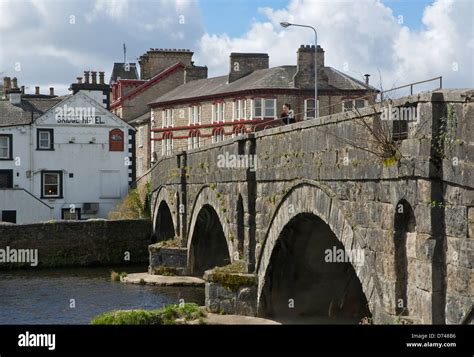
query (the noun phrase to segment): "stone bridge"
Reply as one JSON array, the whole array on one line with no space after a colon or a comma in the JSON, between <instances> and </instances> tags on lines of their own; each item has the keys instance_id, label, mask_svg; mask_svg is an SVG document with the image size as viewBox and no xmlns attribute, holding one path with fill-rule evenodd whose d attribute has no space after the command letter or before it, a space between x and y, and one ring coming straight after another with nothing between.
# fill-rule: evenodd
<instances>
[{"instance_id":1,"label":"stone bridge","mask_svg":"<svg viewBox=\"0 0 474 357\"><path fill-rule=\"evenodd\" d=\"M371 316L376 323L395 323L399 318L412 323L447 324L473 323L474 277L474 167L470 158L474 157L474 117L473 90L439 90L410 96L361 109L357 113L347 112L284 126L275 127L161 159L152 169L152 201L154 233L158 241L175 238L185 253L185 267L188 274L201 276L206 270L238 261L245 262L246 274L254 274L256 282L255 302L260 316L325 316L358 317ZM389 104L394 108L416 108L418 121L402 122L384 121L381 112ZM397 141L382 139L395 137L394 131L399 136Z\"/></svg>"}]
</instances>

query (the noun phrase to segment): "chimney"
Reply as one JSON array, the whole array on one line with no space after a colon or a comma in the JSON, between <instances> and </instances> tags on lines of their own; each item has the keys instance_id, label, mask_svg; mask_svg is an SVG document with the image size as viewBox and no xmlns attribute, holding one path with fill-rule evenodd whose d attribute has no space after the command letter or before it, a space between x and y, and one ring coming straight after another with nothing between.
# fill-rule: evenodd
<instances>
[{"instance_id":1,"label":"chimney","mask_svg":"<svg viewBox=\"0 0 474 357\"><path fill-rule=\"evenodd\" d=\"M324 51L318 44L317 48L313 45L301 45L297 52L297 71L294 78L295 87L302 89L314 89L315 73L314 64L315 66L315 54L316 54L318 77L318 87L322 84L327 84L328 78L324 71Z\"/></svg>"},{"instance_id":2,"label":"chimney","mask_svg":"<svg viewBox=\"0 0 474 357\"><path fill-rule=\"evenodd\" d=\"M370 74L366 74L364 75L365 77L365 82L366 86L369 86L369 80Z\"/></svg>"},{"instance_id":3,"label":"chimney","mask_svg":"<svg viewBox=\"0 0 474 357\"><path fill-rule=\"evenodd\" d=\"M35 95L40 95L40 87L39 86L35 86Z\"/></svg>"},{"instance_id":4,"label":"chimney","mask_svg":"<svg viewBox=\"0 0 474 357\"><path fill-rule=\"evenodd\" d=\"M97 72L95 71L91 71L91 76L92 84L97 84Z\"/></svg>"},{"instance_id":5,"label":"chimney","mask_svg":"<svg viewBox=\"0 0 474 357\"><path fill-rule=\"evenodd\" d=\"M25 87L23 84L21 87L21 93L22 95L25 94Z\"/></svg>"},{"instance_id":6,"label":"chimney","mask_svg":"<svg viewBox=\"0 0 474 357\"><path fill-rule=\"evenodd\" d=\"M189 49L163 49L151 48L139 58L140 70L140 78L143 80L148 80L165 69L180 62L186 66L190 66L193 54Z\"/></svg>"},{"instance_id":7,"label":"chimney","mask_svg":"<svg viewBox=\"0 0 474 357\"><path fill-rule=\"evenodd\" d=\"M230 53L230 69L228 77L228 82L230 83L247 75L257 70L269 68L269 58L268 54L264 53Z\"/></svg>"},{"instance_id":8,"label":"chimney","mask_svg":"<svg viewBox=\"0 0 474 357\"><path fill-rule=\"evenodd\" d=\"M77 81L77 83L82 84L82 77L76 77Z\"/></svg>"},{"instance_id":9,"label":"chimney","mask_svg":"<svg viewBox=\"0 0 474 357\"><path fill-rule=\"evenodd\" d=\"M49 89L50 93L50 96L54 96L55 95L54 92L54 87L50 87Z\"/></svg>"},{"instance_id":10,"label":"chimney","mask_svg":"<svg viewBox=\"0 0 474 357\"><path fill-rule=\"evenodd\" d=\"M5 84L5 78L4 81L4 86L6 83L8 90L4 90L6 95L8 94L9 100L11 104L16 105L21 103L21 95L22 95L21 91L18 87L17 79L18 78L14 77L10 80L10 78L6 76L7 80Z\"/></svg>"},{"instance_id":11,"label":"chimney","mask_svg":"<svg viewBox=\"0 0 474 357\"><path fill-rule=\"evenodd\" d=\"M202 79L206 79L208 76L208 70L207 66L196 66L192 65L185 68L185 72L184 83L187 83L194 80Z\"/></svg>"},{"instance_id":12,"label":"chimney","mask_svg":"<svg viewBox=\"0 0 474 357\"><path fill-rule=\"evenodd\" d=\"M84 71L84 82L85 84L89 84L90 83L89 80L89 71Z\"/></svg>"},{"instance_id":13,"label":"chimney","mask_svg":"<svg viewBox=\"0 0 474 357\"><path fill-rule=\"evenodd\" d=\"M10 77L4 77L3 80L4 93L6 94L10 88L11 84L11 80Z\"/></svg>"},{"instance_id":14,"label":"chimney","mask_svg":"<svg viewBox=\"0 0 474 357\"><path fill-rule=\"evenodd\" d=\"M104 81L105 73L103 71L99 71L99 83L101 84L105 84L105 79Z\"/></svg>"}]
</instances>

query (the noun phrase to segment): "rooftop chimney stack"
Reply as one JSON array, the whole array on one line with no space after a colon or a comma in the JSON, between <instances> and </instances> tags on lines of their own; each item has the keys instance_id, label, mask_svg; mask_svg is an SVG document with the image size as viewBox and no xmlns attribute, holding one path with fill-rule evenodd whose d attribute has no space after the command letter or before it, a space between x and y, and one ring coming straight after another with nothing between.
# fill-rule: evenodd
<instances>
[{"instance_id":1,"label":"rooftop chimney stack","mask_svg":"<svg viewBox=\"0 0 474 357\"><path fill-rule=\"evenodd\" d=\"M314 89L315 85L315 55L316 55L318 75L318 87L322 84L327 84L328 78L324 71L324 51L318 44L317 48L313 45L301 45L297 52L297 71L294 78L295 87L302 89Z\"/></svg>"},{"instance_id":2,"label":"rooftop chimney stack","mask_svg":"<svg viewBox=\"0 0 474 357\"><path fill-rule=\"evenodd\" d=\"M40 95L40 87L39 86L35 86L35 95Z\"/></svg>"},{"instance_id":3,"label":"rooftop chimney stack","mask_svg":"<svg viewBox=\"0 0 474 357\"><path fill-rule=\"evenodd\" d=\"M16 105L21 103L21 99L22 93L18 86L17 78L13 77L11 81L11 87L8 91L8 93L9 99L11 104Z\"/></svg>"},{"instance_id":4,"label":"rooftop chimney stack","mask_svg":"<svg viewBox=\"0 0 474 357\"><path fill-rule=\"evenodd\" d=\"M50 96L54 96L55 95L54 92L54 87L50 87L49 89L50 93Z\"/></svg>"},{"instance_id":5,"label":"rooftop chimney stack","mask_svg":"<svg viewBox=\"0 0 474 357\"><path fill-rule=\"evenodd\" d=\"M18 86L17 79L18 78L14 77L12 79L12 89L18 89Z\"/></svg>"},{"instance_id":6,"label":"rooftop chimney stack","mask_svg":"<svg viewBox=\"0 0 474 357\"><path fill-rule=\"evenodd\" d=\"M21 87L21 93L22 95L25 94L25 87L23 84Z\"/></svg>"},{"instance_id":7,"label":"rooftop chimney stack","mask_svg":"<svg viewBox=\"0 0 474 357\"><path fill-rule=\"evenodd\" d=\"M95 71L91 71L91 76L92 84L97 84L97 72Z\"/></svg>"},{"instance_id":8,"label":"rooftop chimney stack","mask_svg":"<svg viewBox=\"0 0 474 357\"><path fill-rule=\"evenodd\" d=\"M230 83L247 75L257 70L269 68L269 58L268 54L264 53L230 53L230 69L228 77L228 82Z\"/></svg>"},{"instance_id":9,"label":"rooftop chimney stack","mask_svg":"<svg viewBox=\"0 0 474 357\"><path fill-rule=\"evenodd\" d=\"M8 93L7 92L10 88L11 84L11 80L10 77L4 77L3 80L4 93Z\"/></svg>"},{"instance_id":10,"label":"rooftop chimney stack","mask_svg":"<svg viewBox=\"0 0 474 357\"><path fill-rule=\"evenodd\" d=\"M84 71L84 82L85 84L89 84L90 83L89 78L89 73L91 72L87 71Z\"/></svg>"},{"instance_id":11,"label":"rooftop chimney stack","mask_svg":"<svg viewBox=\"0 0 474 357\"><path fill-rule=\"evenodd\" d=\"M190 66L193 54L189 49L163 49L151 48L139 58L140 70L140 78L143 80L148 80L165 69L180 62L186 66Z\"/></svg>"},{"instance_id":12,"label":"rooftop chimney stack","mask_svg":"<svg viewBox=\"0 0 474 357\"><path fill-rule=\"evenodd\" d=\"M105 73L103 71L99 71L99 83L101 84L105 84Z\"/></svg>"},{"instance_id":13,"label":"rooftop chimney stack","mask_svg":"<svg viewBox=\"0 0 474 357\"><path fill-rule=\"evenodd\" d=\"M84 71L84 76L82 77L80 76L76 77L76 82L72 83L69 88L73 95L79 92L81 92L87 96L99 101L104 107L104 108L109 109L110 103L110 85L104 83L104 76L105 72L89 71ZM50 94L51 96L55 95L54 90L50 88ZM99 74L99 83L98 81L97 74Z\"/></svg>"}]
</instances>

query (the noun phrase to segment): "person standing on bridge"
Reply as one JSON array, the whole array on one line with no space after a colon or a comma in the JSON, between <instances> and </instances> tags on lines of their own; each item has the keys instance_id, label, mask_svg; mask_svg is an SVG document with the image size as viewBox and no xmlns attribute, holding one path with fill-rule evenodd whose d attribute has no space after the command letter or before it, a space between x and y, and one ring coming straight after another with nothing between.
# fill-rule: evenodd
<instances>
[{"instance_id":1,"label":"person standing on bridge","mask_svg":"<svg viewBox=\"0 0 474 357\"><path fill-rule=\"evenodd\" d=\"M281 114L281 119L283 120L284 124L291 124L295 122L294 113L292 109L291 110L291 106L289 103L285 103L283 106L283 110Z\"/></svg>"}]
</instances>

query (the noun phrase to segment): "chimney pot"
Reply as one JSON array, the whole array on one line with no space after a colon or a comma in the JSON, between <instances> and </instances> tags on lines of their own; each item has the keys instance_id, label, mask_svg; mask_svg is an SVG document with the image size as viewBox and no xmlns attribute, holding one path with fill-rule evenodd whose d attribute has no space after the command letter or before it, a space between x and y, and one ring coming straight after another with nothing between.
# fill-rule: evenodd
<instances>
[{"instance_id":1,"label":"chimney pot","mask_svg":"<svg viewBox=\"0 0 474 357\"><path fill-rule=\"evenodd\" d=\"M89 74L90 72L88 71L84 71L84 82L85 84L89 84L90 83L89 80Z\"/></svg>"},{"instance_id":2,"label":"chimney pot","mask_svg":"<svg viewBox=\"0 0 474 357\"><path fill-rule=\"evenodd\" d=\"M25 85L21 86L21 94L25 94L25 86L23 86Z\"/></svg>"},{"instance_id":3,"label":"chimney pot","mask_svg":"<svg viewBox=\"0 0 474 357\"><path fill-rule=\"evenodd\" d=\"M49 89L50 93L50 96L54 96L55 95L54 92L54 87L50 87Z\"/></svg>"},{"instance_id":4,"label":"chimney pot","mask_svg":"<svg viewBox=\"0 0 474 357\"><path fill-rule=\"evenodd\" d=\"M105 73L102 71L100 71L99 74L99 83L101 84L105 84L105 79L104 81Z\"/></svg>"},{"instance_id":5,"label":"chimney pot","mask_svg":"<svg viewBox=\"0 0 474 357\"><path fill-rule=\"evenodd\" d=\"M97 84L97 72L95 71L91 71L91 74L92 84Z\"/></svg>"},{"instance_id":6,"label":"chimney pot","mask_svg":"<svg viewBox=\"0 0 474 357\"><path fill-rule=\"evenodd\" d=\"M18 78L14 77L12 79L12 89L16 89L18 88L17 79Z\"/></svg>"},{"instance_id":7,"label":"chimney pot","mask_svg":"<svg viewBox=\"0 0 474 357\"><path fill-rule=\"evenodd\" d=\"M40 87L39 86L35 86L35 95L40 95Z\"/></svg>"},{"instance_id":8,"label":"chimney pot","mask_svg":"<svg viewBox=\"0 0 474 357\"><path fill-rule=\"evenodd\" d=\"M82 83L82 77L76 77L77 81L77 83Z\"/></svg>"}]
</instances>

